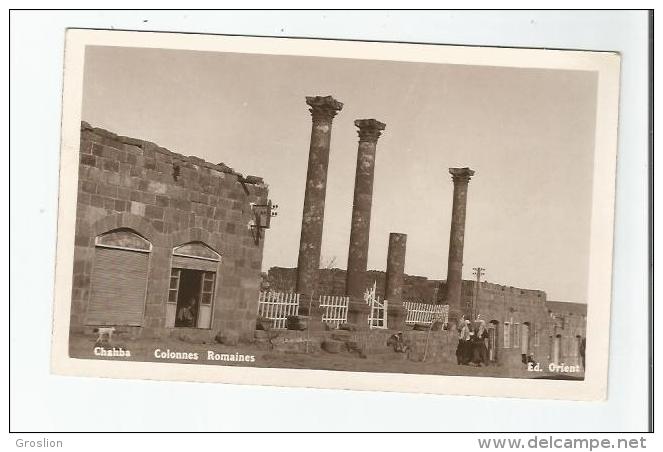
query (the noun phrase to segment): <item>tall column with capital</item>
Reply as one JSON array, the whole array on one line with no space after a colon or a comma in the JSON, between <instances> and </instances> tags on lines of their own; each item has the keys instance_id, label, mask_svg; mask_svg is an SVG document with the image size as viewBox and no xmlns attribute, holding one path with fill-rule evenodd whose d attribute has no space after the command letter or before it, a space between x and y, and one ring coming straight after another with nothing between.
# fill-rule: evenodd
<instances>
[{"instance_id":1,"label":"tall column with capital","mask_svg":"<svg viewBox=\"0 0 663 452\"><path fill-rule=\"evenodd\" d=\"M446 284L446 302L448 303L450 311L454 311L458 313L464 313L465 309L462 302L461 295L464 240L465 230L467 198L468 185L471 178L476 172L466 167L464 168L450 168L449 171L452 176L454 187L450 237L448 259L448 268Z\"/></svg>"},{"instance_id":2,"label":"tall column with capital","mask_svg":"<svg viewBox=\"0 0 663 452\"><path fill-rule=\"evenodd\" d=\"M361 119L354 122L358 129L359 141L357 159L351 227L346 279L346 295L356 299L361 299L367 288L365 278L367 263L372 202L376 149L378 139L385 128L385 124L373 119Z\"/></svg>"},{"instance_id":3,"label":"tall column with capital","mask_svg":"<svg viewBox=\"0 0 663 452\"><path fill-rule=\"evenodd\" d=\"M319 270L325 203L332 120L344 105L330 96L305 97L312 117L312 127L303 211L298 260L297 285L296 290L298 294L313 295L316 291L318 268Z\"/></svg>"}]
</instances>

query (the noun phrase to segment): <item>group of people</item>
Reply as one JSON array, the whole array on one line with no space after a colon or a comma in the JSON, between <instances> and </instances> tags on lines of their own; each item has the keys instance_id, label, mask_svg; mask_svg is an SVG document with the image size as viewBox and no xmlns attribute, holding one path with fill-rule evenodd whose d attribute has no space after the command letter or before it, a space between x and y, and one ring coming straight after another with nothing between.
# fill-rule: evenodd
<instances>
[{"instance_id":1,"label":"group of people","mask_svg":"<svg viewBox=\"0 0 663 452\"><path fill-rule=\"evenodd\" d=\"M472 321L461 318L458 327L458 335L459 341L456 351L457 363L460 365L467 365L484 366L488 365L489 361L488 345L489 335L484 320L478 320L472 328Z\"/></svg>"}]
</instances>

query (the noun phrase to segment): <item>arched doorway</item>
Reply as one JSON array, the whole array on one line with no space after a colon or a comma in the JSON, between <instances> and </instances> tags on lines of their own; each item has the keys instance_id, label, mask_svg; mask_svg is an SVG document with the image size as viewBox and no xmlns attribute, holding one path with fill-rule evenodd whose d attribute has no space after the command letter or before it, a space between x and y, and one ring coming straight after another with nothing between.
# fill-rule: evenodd
<instances>
[{"instance_id":1,"label":"arched doorway","mask_svg":"<svg viewBox=\"0 0 663 452\"><path fill-rule=\"evenodd\" d=\"M488 325L488 331L489 337L488 342L489 362L497 362L498 336L498 326L499 322L496 320L491 320Z\"/></svg>"},{"instance_id":2,"label":"arched doorway","mask_svg":"<svg viewBox=\"0 0 663 452\"><path fill-rule=\"evenodd\" d=\"M173 249L168 299L166 305L166 327L177 327L199 328L206 329L211 327L218 272L221 259L220 254L202 242L192 242L180 246Z\"/></svg>"},{"instance_id":3,"label":"arched doorway","mask_svg":"<svg viewBox=\"0 0 663 452\"><path fill-rule=\"evenodd\" d=\"M526 363L526 359L530 352L530 322L524 322L521 329L521 354Z\"/></svg>"},{"instance_id":4,"label":"arched doorway","mask_svg":"<svg viewBox=\"0 0 663 452\"><path fill-rule=\"evenodd\" d=\"M559 333L553 338L552 361L552 362L556 364L560 364L561 358L561 343L562 337Z\"/></svg>"}]
</instances>

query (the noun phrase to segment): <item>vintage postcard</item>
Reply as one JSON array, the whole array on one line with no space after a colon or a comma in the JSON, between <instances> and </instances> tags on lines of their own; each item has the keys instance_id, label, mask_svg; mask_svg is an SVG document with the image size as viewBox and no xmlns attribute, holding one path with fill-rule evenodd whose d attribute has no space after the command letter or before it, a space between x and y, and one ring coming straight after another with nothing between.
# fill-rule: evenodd
<instances>
[{"instance_id":1,"label":"vintage postcard","mask_svg":"<svg viewBox=\"0 0 663 452\"><path fill-rule=\"evenodd\" d=\"M70 375L554 399L599 400L606 398L620 56L615 53L111 31L71 29L66 34L57 258L52 356L53 373Z\"/></svg>"}]
</instances>

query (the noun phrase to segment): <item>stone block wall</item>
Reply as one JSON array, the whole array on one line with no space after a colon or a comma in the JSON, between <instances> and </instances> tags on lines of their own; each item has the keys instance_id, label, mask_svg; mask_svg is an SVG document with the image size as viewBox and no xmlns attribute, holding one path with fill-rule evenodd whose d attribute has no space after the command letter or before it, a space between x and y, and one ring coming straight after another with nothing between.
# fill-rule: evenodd
<instances>
[{"instance_id":1,"label":"stone block wall","mask_svg":"<svg viewBox=\"0 0 663 452\"><path fill-rule=\"evenodd\" d=\"M444 292L444 281L430 280L424 277L408 275L404 275L403 294L403 300L430 303L441 302L441 297ZM346 271L342 269L335 268L331 269L318 269L318 294L340 296L345 295ZM266 282L272 290L284 292L294 292L296 284L297 268L271 267L266 276ZM384 271L368 270L365 276L365 287L372 287L376 282L376 294L384 300L386 281L386 275Z\"/></svg>"},{"instance_id":2,"label":"stone block wall","mask_svg":"<svg viewBox=\"0 0 663 452\"><path fill-rule=\"evenodd\" d=\"M582 365L582 361L579 348L579 343L582 338L586 338L586 326L587 306L583 304L552 301L548 301L546 305L551 316L553 325L552 334L559 337L560 343L561 358L566 364L575 365Z\"/></svg>"},{"instance_id":3,"label":"stone block wall","mask_svg":"<svg viewBox=\"0 0 663 452\"><path fill-rule=\"evenodd\" d=\"M355 343L361 351L367 355L391 355L395 358L404 358L405 354L395 353L392 347L386 345L389 337L397 331L391 330L374 329L365 331L316 331L312 332L287 330L280 330L272 339L272 343L275 349L281 351L306 352L308 343L308 352L319 352L322 347L322 342L329 340L337 340ZM449 363L456 363L457 335L452 331L440 330L431 332L410 330L403 332L405 340L411 348L408 358L417 361L422 361L425 352L427 361L433 361ZM255 337L258 342L267 342L268 334L263 331L256 331Z\"/></svg>"},{"instance_id":4,"label":"stone block wall","mask_svg":"<svg viewBox=\"0 0 663 452\"><path fill-rule=\"evenodd\" d=\"M263 239L256 243L253 233L247 226L254 217L250 203L266 204L269 190L260 177L243 176L224 164L212 164L195 157L188 157L170 151L150 142L122 136L82 123L81 135L71 318L72 331L84 330L87 304L90 296L90 285L95 249L95 237L116 228L130 228L151 242L153 247L150 257L144 316L141 333L158 336L165 334L165 307L171 270L170 263L173 248L192 241L202 242L222 255L217 277L217 289L215 293L211 334L215 331L235 330L248 339L253 337L262 263Z\"/></svg>"},{"instance_id":5,"label":"stone block wall","mask_svg":"<svg viewBox=\"0 0 663 452\"><path fill-rule=\"evenodd\" d=\"M529 326L529 353L533 354L536 361L546 365L553 361L553 340L558 334L562 336L560 360L566 363L575 365L579 363L575 336L586 337L586 318L581 314L586 311L586 305L578 303L548 302L546 292L539 290L526 289L483 282L481 282L478 293L478 313L483 321L495 323L497 330L497 352L503 362L518 363L522 358L522 346L515 346L513 340L509 348L504 348L504 322ZM463 301L469 306L474 295L475 285L473 281L463 281Z\"/></svg>"},{"instance_id":6,"label":"stone block wall","mask_svg":"<svg viewBox=\"0 0 663 452\"><path fill-rule=\"evenodd\" d=\"M496 351L499 361L507 365L522 365L522 347L515 340L515 323L522 329L524 324L528 324L530 335L528 353L532 353L536 361L548 364L550 357L549 343L547 339L550 334L550 317L545 304L547 295L543 291L506 286L484 282L479 287L477 303L477 311L480 319L485 320L487 324L494 323L496 330ZM464 281L462 298L468 308L474 296L475 286L474 281ZM508 321L511 325L511 345L505 349L504 332L504 323ZM521 334L519 341L523 339Z\"/></svg>"}]
</instances>

